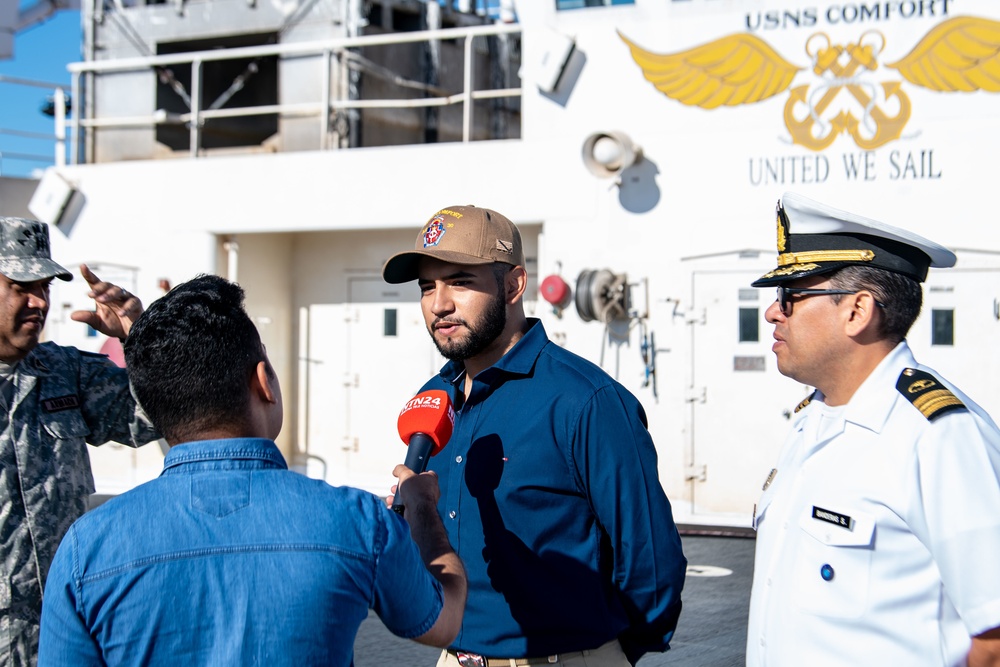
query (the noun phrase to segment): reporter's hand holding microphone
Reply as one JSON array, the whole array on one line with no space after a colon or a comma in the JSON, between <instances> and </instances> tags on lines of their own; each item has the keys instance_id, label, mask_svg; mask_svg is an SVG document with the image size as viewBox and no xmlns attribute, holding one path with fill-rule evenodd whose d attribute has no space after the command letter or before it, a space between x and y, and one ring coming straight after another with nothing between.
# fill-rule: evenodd
<instances>
[{"instance_id":1,"label":"reporter's hand holding microphone","mask_svg":"<svg viewBox=\"0 0 1000 667\"><path fill-rule=\"evenodd\" d=\"M442 450L451 436L455 417L451 402L447 394L440 390L430 390L422 393L410 400L402 410L397 421L397 427L400 437L408 446L406 458L403 464L397 466L392 472L398 481L387 501L394 511L403 514L406 506L428 505L435 509L440 492L434 472L424 474L430 458Z\"/></svg>"},{"instance_id":2,"label":"reporter's hand holding microphone","mask_svg":"<svg viewBox=\"0 0 1000 667\"><path fill-rule=\"evenodd\" d=\"M453 641L461 625L467 592L467 578L461 561L450 545L446 531L437 510L437 502L441 494L435 472L425 472L430 457L436 454L445 446L453 431L455 416L450 399L444 391L431 390L420 394L408 402L399 415L397 425L400 436L408 448L404 464L397 465L393 471L398 481L393 490L394 495L387 498L387 504L409 523L411 537L416 545L427 568L442 584L446 602L445 609L432 631L440 639L446 637L445 645Z\"/></svg>"}]
</instances>

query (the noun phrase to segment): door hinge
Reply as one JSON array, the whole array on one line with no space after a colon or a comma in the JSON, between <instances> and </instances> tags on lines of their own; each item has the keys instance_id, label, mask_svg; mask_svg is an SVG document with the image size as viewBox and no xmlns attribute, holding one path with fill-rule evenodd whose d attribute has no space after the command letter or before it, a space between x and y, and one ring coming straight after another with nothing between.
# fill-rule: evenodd
<instances>
[{"instance_id":1,"label":"door hinge","mask_svg":"<svg viewBox=\"0 0 1000 667\"><path fill-rule=\"evenodd\" d=\"M685 401L689 403L706 403L707 399L707 387L697 387L689 389L689 390L685 397Z\"/></svg>"},{"instance_id":2,"label":"door hinge","mask_svg":"<svg viewBox=\"0 0 1000 667\"><path fill-rule=\"evenodd\" d=\"M704 464L700 465L696 465L688 467L685 472L685 477L686 481L698 481L703 482L707 480L707 465Z\"/></svg>"},{"instance_id":3,"label":"door hinge","mask_svg":"<svg viewBox=\"0 0 1000 667\"><path fill-rule=\"evenodd\" d=\"M685 312L685 323L693 325L696 324L702 325L706 324L707 318L707 311L704 309L693 309Z\"/></svg>"}]
</instances>

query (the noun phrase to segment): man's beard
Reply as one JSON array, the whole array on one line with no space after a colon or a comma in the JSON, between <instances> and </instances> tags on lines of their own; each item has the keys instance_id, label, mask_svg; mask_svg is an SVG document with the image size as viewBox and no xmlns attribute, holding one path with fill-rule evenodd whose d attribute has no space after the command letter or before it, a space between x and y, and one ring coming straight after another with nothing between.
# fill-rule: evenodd
<instances>
[{"instance_id":1,"label":"man's beard","mask_svg":"<svg viewBox=\"0 0 1000 667\"><path fill-rule=\"evenodd\" d=\"M473 325L464 320L452 319L447 320L462 324L469 333L464 340L455 341L449 340L441 341L432 334L432 339L442 356L452 361L463 361L476 356L482 352L497 339L504 329L507 323L505 298L500 292L488 305L480 320Z\"/></svg>"}]
</instances>

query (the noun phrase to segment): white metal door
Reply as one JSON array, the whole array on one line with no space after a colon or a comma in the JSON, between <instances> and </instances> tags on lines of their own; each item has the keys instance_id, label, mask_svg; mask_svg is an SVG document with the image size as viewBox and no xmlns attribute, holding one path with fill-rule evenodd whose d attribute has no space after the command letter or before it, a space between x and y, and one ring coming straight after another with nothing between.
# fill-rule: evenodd
<instances>
[{"instance_id":1,"label":"white metal door","mask_svg":"<svg viewBox=\"0 0 1000 667\"><path fill-rule=\"evenodd\" d=\"M415 285L389 286L379 278L349 278L349 303L328 305L320 304L310 306L307 417L310 455L317 457L310 464L310 475L325 477L331 484L356 486L381 495L387 494L393 480L391 469L405 458L405 448L396 431L397 415L404 405L444 362L434 347L424 326Z\"/></svg>"},{"instance_id":2,"label":"white metal door","mask_svg":"<svg viewBox=\"0 0 1000 667\"><path fill-rule=\"evenodd\" d=\"M689 468L693 514L729 514L745 516L749 520L767 474L773 465L789 427L789 419L796 405L809 393L809 389L779 373L771 349L773 327L764 320L764 312L774 299L774 289L756 289L748 286L764 271L695 271L692 277L695 306L691 314L692 358L692 383L687 397L691 412ZM745 318L741 342L741 309Z\"/></svg>"},{"instance_id":3,"label":"white metal door","mask_svg":"<svg viewBox=\"0 0 1000 667\"><path fill-rule=\"evenodd\" d=\"M346 465L348 447L346 425L351 413L347 407L346 389L347 377L344 371L344 357L346 353L346 304L313 304L300 310L300 336L299 349L304 351L299 359L300 409L298 417L300 438L299 449L308 456L308 475L332 481L332 473Z\"/></svg>"},{"instance_id":4,"label":"white metal door","mask_svg":"<svg viewBox=\"0 0 1000 667\"><path fill-rule=\"evenodd\" d=\"M692 274L695 305L690 317L692 330L692 383L687 398L691 407L689 470L693 514L735 513L749 515L787 433L792 410L812 389L779 374L771 351L773 327L764 320L764 312L775 296L773 290L747 287L761 273L738 271L703 271ZM993 353L1000 334L1000 271L993 269L932 271L924 288L924 306L907 339L918 361L936 369L996 418L1000 413L1000 388L994 379L1000 375L1000 354ZM740 309L758 309L759 341L740 341L739 316Z\"/></svg>"}]
</instances>

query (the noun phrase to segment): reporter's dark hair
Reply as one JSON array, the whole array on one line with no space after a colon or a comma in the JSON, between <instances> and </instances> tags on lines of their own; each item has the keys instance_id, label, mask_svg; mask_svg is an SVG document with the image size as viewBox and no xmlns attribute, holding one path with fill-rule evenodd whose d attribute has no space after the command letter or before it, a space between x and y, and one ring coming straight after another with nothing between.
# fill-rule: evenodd
<instances>
[{"instance_id":1,"label":"reporter's dark hair","mask_svg":"<svg viewBox=\"0 0 1000 667\"><path fill-rule=\"evenodd\" d=\"M189 281L178 285L152 304L134 323L124 344L127 373L137 400L161 434L173 443L190 440L207 428L223 425L241 427L247 423L250 401L249 380L259 362L267 360L258 332L243 307L244 293L240 286L214 275L200 275Z\"/></svg>"},{"instance_id":2,"label":"reporter's dark hair","mask_svg":"<svg viewBox=\"0 0 1000 667\"><path fill-rule=\"evenodd\" d=\"M856 265L850 265L838 270L830 276L830 286L835 289L840 289L856 292L862 290L869 290L876 300L882 304L879 331L881 337L895 344L904 339L920 312L922 304L922 289L920 283L910 277L878 268ZM834 301L839 303L843 295L834 295Z\"/></svg>"}]
</instances>

